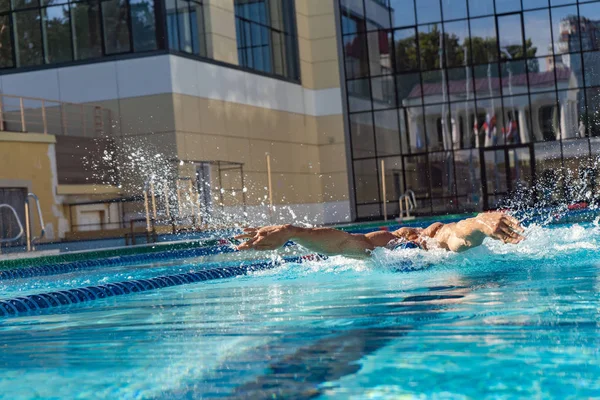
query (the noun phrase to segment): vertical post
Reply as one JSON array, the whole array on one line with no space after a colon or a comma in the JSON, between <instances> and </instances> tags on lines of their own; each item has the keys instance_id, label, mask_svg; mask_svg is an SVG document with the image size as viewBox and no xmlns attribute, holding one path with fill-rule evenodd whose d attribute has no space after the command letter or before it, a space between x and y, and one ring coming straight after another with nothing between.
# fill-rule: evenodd
<instances>
[{"instance_id":1,"label":"vertical post","mask_svg":"<svg viewBox=\"0 0 600 400\"><path fill-rule=\"evenodd\" d=\"M83 137L87 136L86 135L86 120L85 111L85 107L82 103L81 105L81 111L82 123Z\"/></svg>"},{"instance_id":2,"label":"vertical post","mask_svg":"<svg viewBox=\"0 0 600 400\"><path fill-rule=\"evenodd\" d=\"M41 102L42 114L43 128L44 134L48 134L47 123L46 109L45 104L45 100L42 99Z\"/></svg>"},{"instance_id":3,"label":"vertical post","mask_svg":"<svg viewBox=\"0 0 600 400\"><path fill-rule=\"evenodd\" d=\"M24 102L22 97L20 97L20 104L21 122L21 126L22 132L26 132L25 109L24 111Z\"/></svg>"},{"instance_id":4,"label":"vertical post","mask_svg":"<svg viewBox=\"0 0 600 400\"><path fill-rule=\"evenodd\" d=\"M3 131L4 129L4 124L3 107L3 98L0 94L0 131Z\"/></svg>"},{"instance_id":5,"label":"vertical post","mask_svg":"<svg viewBox=\"0 0 600 400\"><path fill-rule=\"evenodd\" d=\"M386 185L385 164L385 160L381 159L381 168L382 188L383 208L384 220L386 221L388 220L387 207L387 194Z\"/></svg>"},{"instance_id":6,"label":"vertical post","mask_svg":"<svg viewBox=\"0 0 600 400\"><path fill-rule=\"evenodd\" d=\"M151 224L150 217L149 206L148 195L147 190L144 190L144 201L146 220L146 228L147 232L150 232L151 230Z\"/></svg>"},{"instance_id":7,"label":"vertical post","mask_svg":"<svg viewBox=\"0 0 600 400\"><path fill-rule=\"evenodd\" d=\"M156 199L155 197L155 189L153 181L151 181L150 185L151 193L151 197L153 213L153 217L156 221L157 217Z\"/></svg>"},{"instance_id":8,"label":"vertical post","mask_svg":"<svg viewBox=\"0 0 600 400\"><path fill-rule=\"evenodd\" d=\"M30 219L30 206L28 200L26 200L25 203L25 218L26 230L26 234L27 252L31 252L32 250L31 232Z\"/></svg>"},{"instance_id":9,"label":"vertical post","mask_svg":"<svg viewBox=\"0 0 600 400\"><path fill-rule=\"evenodd\" d=\"M272 223L273 221L273 197L272 182L271 163L271 159L270 154L267 153L266 157L267 163L268 186L269 203L269 207L270 219Z\"/></svg>"},{"instance_id":10,"label":"vertical post","mask_svg":"<svg viewBox=\"0 0 600 400\"><path fill-rule=\"evenodd\" d=\"M166 211L166 215L167 219L170 219L170 207L168 193L168 186L166 183L164 186L164 198Z\"/></svg>"}]
</instances>

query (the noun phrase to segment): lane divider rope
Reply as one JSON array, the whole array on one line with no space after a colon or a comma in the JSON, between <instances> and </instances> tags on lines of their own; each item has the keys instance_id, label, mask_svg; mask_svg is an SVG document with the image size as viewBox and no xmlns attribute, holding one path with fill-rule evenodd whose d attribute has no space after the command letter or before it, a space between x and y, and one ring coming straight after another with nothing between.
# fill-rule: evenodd
<instances>
[{"instance_id":1,"label":"lane divider rope","mask_svg":"<svg viewBox=\"0 0 600 400\"><path fill-rule=\"evenodd\" d=\"M307 261L318 261L326 259L327 257L316 255L286 257L281 260L267 261L245 265L243 263L239 266L210 269L151 278L109 283L101 285L67 289L44 293L34 294L0 301L0 317L10 317L51 308L72 305L105 298L183 285L206 281L229 278L246 275L252 272L268 270L278 267L285 263L301 263Z\"/></svg>"}]
</instances>

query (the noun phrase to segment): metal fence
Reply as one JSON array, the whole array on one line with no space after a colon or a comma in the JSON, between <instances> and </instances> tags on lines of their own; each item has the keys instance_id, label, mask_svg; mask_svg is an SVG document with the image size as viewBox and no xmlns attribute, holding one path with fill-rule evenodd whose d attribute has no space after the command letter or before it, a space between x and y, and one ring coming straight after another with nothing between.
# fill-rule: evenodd
<instances>
[{"instance_id":1,"label":"metal fence","mask_svg":"<svg viewBox=\"0 0 600 400\"><path fill-rule=\"evenodd\" d=\"M67 136L88 137L112 136L112 111L99 106L84 104L79 104L39 98L0 94L0 131L23 132L28 132Z\"/></svg>"}]
</instances>

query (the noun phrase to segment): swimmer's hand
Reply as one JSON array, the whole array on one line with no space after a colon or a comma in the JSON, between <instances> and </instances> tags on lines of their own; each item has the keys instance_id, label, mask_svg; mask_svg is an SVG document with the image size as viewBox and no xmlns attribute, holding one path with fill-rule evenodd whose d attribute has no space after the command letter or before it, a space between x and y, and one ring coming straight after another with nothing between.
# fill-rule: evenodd
<instances>
[{"instance_id":1,"label":"swimmer's hand","mask_svg":"<svg viewBox=\"0 0 600 400\"><path fill-rule=\"evenodd\" d=\"M244 234L236 236L235 239L241 240L246 239L248 240L237 247L238 250L261 250L259 251L275 250L283 246L293 237L293 233L296 228L291 225L280 225L276 226L269 226L261 228L244 228Z\"/></svg>"},{"instance_id":2,"label":"swimmer's hand","mask_svg":"<svg viewBox=\"0 0 600 400\"><path fill-rule=\"evenodd\" d=\"M464 220L454 224L445 225L439 232L436 237L442 246L450 250L457 252L462 252L481 245L485 238L489 237L496 240L511 244L517 244L524 240L522 234L524 230L519 221L512 217L503 213L497 212L479 214L477 217Z\"/></svg>"}]
</instances>

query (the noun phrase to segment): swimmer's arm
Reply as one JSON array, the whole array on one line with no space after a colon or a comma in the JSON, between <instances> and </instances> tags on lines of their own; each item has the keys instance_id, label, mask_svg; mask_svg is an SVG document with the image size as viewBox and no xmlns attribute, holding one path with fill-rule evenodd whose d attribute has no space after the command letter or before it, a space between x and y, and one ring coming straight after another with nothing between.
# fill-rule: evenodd
<instances>
[{"instance_id":1,"label":"swimmer's arm","mask_svg":"<svg viewBox=\"0 0 600 400\"><path fill-rule=\"evenodd\" d=\"M481 245L485 238L489 237L507 243L516 244L520 242L524 239L521 234L524 230L518 221L512 217L501 213L486 213L481 214L474 218L467 219L456 223L442 226L433 236L442 247L455 252L463 252Z\"/></svg>"},{"instance_id":2,"label":"swimmer's arm","mask_svg":"<svg viewBox=\"0 0 600 400\"><path fill-rule=\"evenodd\" d=\"M282 225L253 229L245 229L245 234L236 237L236 239L249 239L238 247L239 250L272 250L282 247L287 241L292 241L315 252L326 255L343 255L355 258L367 258L373 249L387 245L390 241L396 238L392 233L383 231L375 232L364 235L360 234L353 234L330 228L305 228L288 225Z\"/></svg>"}]
</instances>

